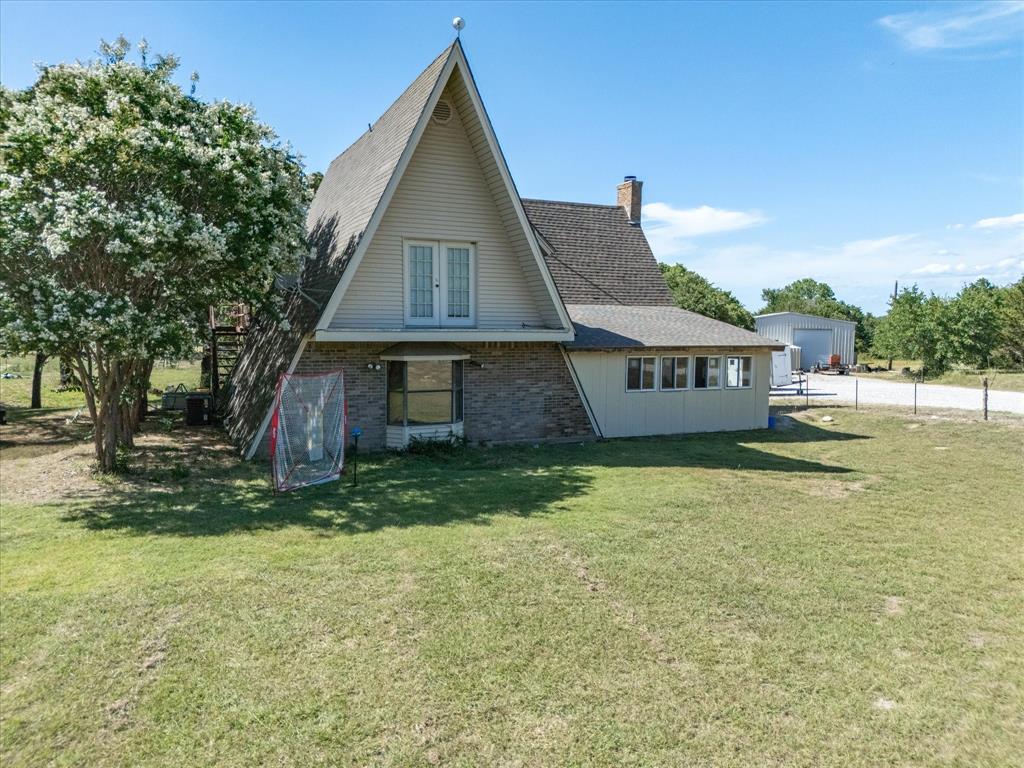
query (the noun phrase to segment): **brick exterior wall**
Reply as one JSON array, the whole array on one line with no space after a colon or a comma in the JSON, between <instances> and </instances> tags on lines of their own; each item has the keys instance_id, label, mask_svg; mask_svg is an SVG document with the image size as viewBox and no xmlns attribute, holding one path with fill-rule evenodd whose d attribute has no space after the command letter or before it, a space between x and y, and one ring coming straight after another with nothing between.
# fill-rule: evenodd
<instances>
[{"instance_id":1,"label":"brick exterior wall","mask_svg":"<svg viewBox=\"0 0 1024 768\"><path fill-rule=\"evenodd\" d=\"M386 420L386 364L379 359L380 352L391 345L378 343L341 344L309 342L296 367L296 372L303 373L326 372L343 368L347 400L349 429L355 426L361 427L363 431L360 441L360 449L377 450L384 448ZM367 369L368 364L381 364L381 371Z\"/></svg>"},{"instance_id":2,"label":"brick exterior wall","mask_svg":"<svg viewBox=\"0 0 1024 768\"><path fill-rule=\"evenodd\" d=\"M492 442L569 439L595 437L579 395L558 345L554 343L493 343L474 345L459 345L471 351L473 362L482 363L482 368L469 364L465 367L464 426L467 439L472 442L485 441Z\"/></svg>"},{"instance_id":3,"label":"brick exterior wall","mask_svg":"<svg viewBox=\"0 0 1024 768\"><path fill-rule=\"evenodd\" d=\"M557 343L515 343L457 344L472 354L464 369L464 426L466 438L471 442L506 442L594 438L594 433ZM384 448L386 423L386 368L379 355L390 343L309 343L295 371L305 373L344 369L348 403L349 425L362 427L361 448L379 450ZM367 369L370 363L383 365L380 371Z\"/></svg>"}]
</instances>

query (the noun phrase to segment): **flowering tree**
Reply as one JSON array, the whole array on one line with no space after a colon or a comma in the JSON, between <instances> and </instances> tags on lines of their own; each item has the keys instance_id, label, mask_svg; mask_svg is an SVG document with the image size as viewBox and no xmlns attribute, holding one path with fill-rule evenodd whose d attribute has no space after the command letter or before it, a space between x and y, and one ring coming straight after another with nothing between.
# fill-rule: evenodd
<instances>
[{"instance_id":1,"label":"flowering tree","mask_svg":"<svg viewBox=\"0 0 1024 768\"><path fill-rule=\"evenodd\" d=\"M153 358L182 356L195 347L207 306L226 300L259 303L276 271L295 271L296 258L304 249L304 212L310 195L298 160L268 127L256 121L252 108L223 102L204 103L171 81L178 61L169 55L148 62L145 41L139 46L141 62L128 61L129 44L123 39L102 46L98 61L42 67L37 83L22 92L0 88L0 348L66 356L82 382L93 423L96 452L102 471L114 470L117 446L130 443L137 424L137 398L146 389Z\"/></svg>"}]
</instances>

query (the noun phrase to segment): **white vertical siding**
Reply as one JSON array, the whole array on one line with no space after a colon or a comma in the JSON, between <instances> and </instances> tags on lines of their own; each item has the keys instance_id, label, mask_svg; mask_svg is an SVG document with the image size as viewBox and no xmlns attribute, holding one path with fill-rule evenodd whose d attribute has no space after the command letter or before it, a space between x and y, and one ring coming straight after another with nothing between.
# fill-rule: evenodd
<instances>
[{"instance_id":1,"label":"white vertical siding","mask_svg":"<svg viewBox=\"0 0 1024 768\"><path fill-rule=\"evenodd\" d=\"M794 331L798 329L829 329L833 331L833 347L832 354L839 354L844 365L856 363L855 344L856 323L852 322L797 313L786 312L755 317L755 331L760 334L789 345L794 345Z\"/></svg>"},{"instance_id":2,"label":"white vertical siding","mask_svg":"<svg viewBox=\"0 0 1024 768\"><path fill-rule=\"evenodd\" d=\"M448 124L430 121L348 289L330 325L331 329L400 329L404 327L403 239L472 241L476 243L476 328L515 329L550 324L553 311L557 326L557 313L546 291L542 298L547 307L540 306L534 284L540 277L536 261L524 262L510 236L510 228L498 209L494 187L489 184L465 128L456 103L449 88L443 95L455 108Z\"/></svg>"},{"instance_id":3,"label":"white vertical siding","mask_svg":"<svg viewBox=\"0 0 1024 768\"><path fill-rule=\"evenodd\" d=\"M767 427L771 371L770 352L682 350L643 350L635 353L578 351L569 353L573 366L603 436L616 437L753 429ZM746 389L736 389L629 392L625 389L626 357L635 354L654 356L731 355L750 355L753 359L753 387ZM660 366L657 379L660 385Z\"/></svg>"}]
</instances>

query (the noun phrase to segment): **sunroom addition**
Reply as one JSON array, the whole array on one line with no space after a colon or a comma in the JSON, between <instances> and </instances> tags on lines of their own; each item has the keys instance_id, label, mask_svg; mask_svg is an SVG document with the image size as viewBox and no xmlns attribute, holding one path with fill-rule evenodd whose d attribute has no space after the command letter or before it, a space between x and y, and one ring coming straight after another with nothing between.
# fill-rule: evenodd
<instances>
[{"instance_id":1,"label":"sunroom addition","mask_svg":"<svg viewBox=\"0 0 1024 768\"><path fill-rule=\"evenodd\" d=\"M444 440L463 435L463 367L470 356L468 352L454 345L443 343L433 344L399 343L382 352L380 357L387 364L386 447L396 449L406 448L412 440Z\"/></svg>"}]
</instances>

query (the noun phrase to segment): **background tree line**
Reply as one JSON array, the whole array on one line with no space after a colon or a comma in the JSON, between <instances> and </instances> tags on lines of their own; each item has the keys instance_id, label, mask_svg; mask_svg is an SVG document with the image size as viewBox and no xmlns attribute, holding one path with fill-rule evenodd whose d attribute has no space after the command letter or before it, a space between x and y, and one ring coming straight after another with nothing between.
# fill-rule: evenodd
<instances>
[{"instance_id":1,"label":"background tree line","mask_svg":"<svg viewBox=\"0 0 1024 768\"><path fill-rule=\"evenodd\" d=\"M916 285L904 289L891 299L888 313L879 320L873 334L872 349L878 357L921 359L925 375L938 375L955 364L975 368L1024 368L1024 279L1003 287L996 286L986 279L982 278L965 286L953 297L942 297L935 294L926 295Z\"/></svg>"},{"instance_id":2,"label":"background tree line","mask_svg":"<svg viewBox=\"0 0 1024 768\"><path fill-rule=\"evenodd\" d=\"M889 359L921 360L925 375L938 375L954 365L980 369L992 367L1024 369L1024 279L1000 288L983 277L966 286L953 297L927 295L915 285L901 290L891 297L886 315L876 316L838 298L828 284L805 277L780 288L767 288L762 291L763 306L756 314L790 311L857 322L856 345L858 355ZM660 268L679 307L748 329L754 330L754 317L733 294L717 287L698 274L680 265L661 264Z\"/></svg>"}]
</instances>

